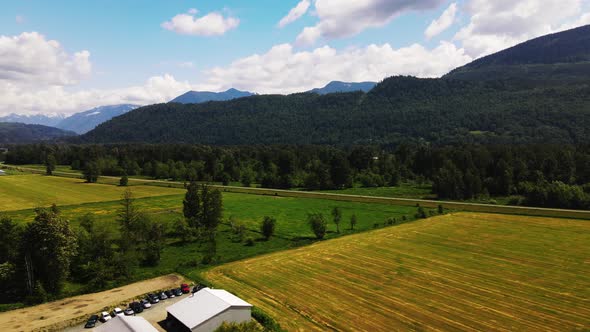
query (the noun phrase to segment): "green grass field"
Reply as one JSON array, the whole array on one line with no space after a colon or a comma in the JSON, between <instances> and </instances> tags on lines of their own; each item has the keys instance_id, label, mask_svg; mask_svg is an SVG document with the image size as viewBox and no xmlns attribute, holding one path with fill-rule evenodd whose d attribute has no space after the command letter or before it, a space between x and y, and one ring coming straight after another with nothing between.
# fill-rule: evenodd
<instances>
[{"instance_id":1,"label":"green grass field","mask_svg":"<svg viewBox=\"0 0 590 332\"><path fill-rule=\"evenodd\" d=\"M384 226L386 219L392 217L400 221L403 215L412 220L417 208L372 203L341 202L321 199L267 196L232 193L223 193L224 219L233 218L243 222L247 228L246 236L256 239L254 246L246 246L240 242L236 242L226 221L219 228L217 235L219 263L233 261L262 254L296 247L314 242L313 234L307 223L307 213L321 212L330 220L330 213L333 207L340 207L343 214L340 235L335 232L336 228L333 223L329 223L327 239ZM82 180L36 175L20 175L0 178L0 197L5 197L0 203L2 213L20 223L31 222L35 216L33 207L46 206L56 202L60 209L62 216L70 221L74 227L78 227L78 219L89 212L94 216L98 226L110 230L114 237L118 237L117 211L120 207L119 198L124 188L108 185L82 183ZM171 229L173 221L182 217L182 202L185 190L140 185L129 187L137 198L134 203L138 209ZM136 271L135 280L178 271L196 278L201 270L209 267L200 264L203 249L196 243L181 244L177 238L170 238L162 253L160 265L154 268L142 268ZM265 215L277 218L276 235L268 241L262 241L259 231L261 222ZM349 219L354 212L359 220L354 231L350 230ZM67 292L74 294L79 287L75 285L68 285ZM90 200L104 200L97 203Z\"/></svg>"},{"instance_id":2,"label":"green grass field","mask_svg":"<svg viewBox=\"0 0 590 332\"><path fill-rule=\"evenodd\" d=\"M0 177L0 211L19 210L41 206L47 206L54 203L58 205L71 205L92 202L110 201L120 199L125 188L116 186L100 184L89 184L79 179L74 179L68 178L37 175L21 175L19 176L6 176ZM143 197L181 194L185 190L169 188L149 186L134 186L132 189L136 197Z\"/></svg>"},{"instance_id":3,"label":"green grass field","mask_svg":"<svg viewBox=\"0 0 590 332\"><path fill-rule=\"evenodd\" d=\"M317 243L307 247L262 256L216 267L206 272L205 276L216 287L228 289L273 316L288 330L311 331L341 330L346 331L587 331L590 327L590 227L588 221L474 213L458 213L413 222L402 225Z\"/></svg>"}]
</instances>

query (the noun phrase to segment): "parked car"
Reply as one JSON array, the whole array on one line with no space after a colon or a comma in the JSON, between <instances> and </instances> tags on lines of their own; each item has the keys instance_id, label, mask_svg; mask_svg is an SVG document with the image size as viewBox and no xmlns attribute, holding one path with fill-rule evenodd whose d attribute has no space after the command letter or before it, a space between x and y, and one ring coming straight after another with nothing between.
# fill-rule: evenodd
<instances>
[{"instance_id":1,"label":"parked car","mask_svg":"<svg viewBox=\"0 0 590 332\"><path fill-rule=\"evenodd\" d=\"M174 298L175 296L172 290L168 290L164 292L168 298Z\"/></svg>"},{"instance_id":2,"label":"parked car","mask_svg":"<svg viewBox=\"0 0 590 332\"><path fill-rule=\"evenodd\" d=\"M99 320L104 323L111 319L111 317L109 313L105 311L103 311L100 315L100 316Z\"/></svg>"},{"instance_id":3,"label":"parked car","mask_svg":"<svg viewBox=\"0 0 590 332\"><path fill-rule=\"evenodd\" d=\"M98 315L92 315L87 321L85 325L84 324L84 328L94 328L96 324L99 319Z\"/></svg>"},{"instance_id":4,"label":"parked car","mask_svg":"<svg viewBox=\"0 0 590 332\"><path fill-rule=\"evenodd\" d=\"M149 300L148 299L144 299L140 301L140 302L144 309L148 309L151 308L151 304Z\"/></svg>"},{"instance_id":5,"label":"parked car","mask_svg":"<svg viewBox=\"0 0 590 332\"><path fill-rule=\"evenodd\" d=\"M136 314L143 312L143 307L140 302L135 301L135 302L130 303L129 306L134 312Z\"/></svg>"},{"instance_id":6,"label":"parked car","mask_svg":"<svg viewBox=\"0 0 590 332\"><path fill-rule=\"evenodd\" d=\"M160 300L159 299L157 295L153 294L152 295L151 293L147 295L147 297L149 300L151 304L155 304L159 303Z\"/></svg>"},{"instance_id":7,"label":"parked car","mask_svg":"<svg viewBox=\"0 0 590 332\"><path fill-rule=\"evenodd\" d=\"M168 299L168 296L163 292L158 295L160 300L164 300Z\"/></svg>"},{"instance_id":8,"label":"parked car","mask_svg":"<svg viewBox=\"0 0 590 332\"><path fill-rule=\"evenodd\" d=\"M177 297L182 295L183 293L181 289L182 288L177 288L173 289L173 292L176 297L177 295Z\"/></svg>"},{"instance_id":9,"label":"parked car","mask_svg":"<svg viewBox=\"0 0 590 332\"><path fill-rule=\"evenodd\" d=\"M112 318L113 317L120 316L124 316L124 314L123 310L117 307L116 309L115 307L111 313Z\"/></svg>"},{"instance_id":10,"label":"parked car","mask_svg":"<svg viewBox=\"0 0 590 332\"><path fill-rule=\"evenodd\" d=\"M193 293L195 293L204 288L205 288L207 287L201 284L198 284L194 286L192 292Z\"/></svg>"},{"instance_id":11,"label":"parked car","mask_svg":"<svg viewBox=\"0 0 590 332\"><path fill-rule=\"evenodd\" d=\"M188 284L185 283L180 285L181 286L180 288L182 292L182 293L186 294L190 292L190 288Z\"/></svg>"},{"instance_id":12,"label":"parked car","mask_svg":"<svg viewBox=\"0 0 590 332\"><path fill-rule=\"evenodd\" d=\"M135 315L135 311L131 308L126 308L124 311L124 315L126 316L130 316Z\"/></svg>"}]
</instances>

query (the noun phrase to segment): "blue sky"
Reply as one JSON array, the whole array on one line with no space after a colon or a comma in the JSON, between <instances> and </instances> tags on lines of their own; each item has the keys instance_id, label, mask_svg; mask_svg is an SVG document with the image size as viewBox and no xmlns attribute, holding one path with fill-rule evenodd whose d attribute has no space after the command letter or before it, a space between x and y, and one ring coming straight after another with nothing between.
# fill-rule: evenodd
<instances>
[{"instance_id":1,"label":"blue sky","mask_svg":"<svg viewBox=\"0 0 590 332\"><path fill-rule=\"evenodd\" d=\"M141 1L135 0L65 1L21 0L0 3L0 55L0 96L0 113L72 113L104 103L134 102L144 104L166 101L189 89L221 91L231 87L262 93L290 93L322 86L332 80L380 80L391 75L403 74L424 77L436 77L474 59L533 37L590 22L588 0L526 0L522 1L446 0L293 0ZM307 9L294 16L289 24L279 28L279 22L297 5Z\"/></svg>"}]
</instances>

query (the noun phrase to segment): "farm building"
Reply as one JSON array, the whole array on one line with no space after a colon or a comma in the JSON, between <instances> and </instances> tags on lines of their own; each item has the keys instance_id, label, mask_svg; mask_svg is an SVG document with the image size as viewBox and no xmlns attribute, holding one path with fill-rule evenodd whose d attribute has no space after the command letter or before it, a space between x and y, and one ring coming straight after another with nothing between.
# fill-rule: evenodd
<instances>
[{"instance_id":1,"label":"farm building","mask_svg":"<svg viewBox=\"0 0 590 332\"><path fill-rule=\"evenodd\" d=\"M205 288L180 301L171 306L167 307L167 324L174 327L174 330L200 332L213 331L217 328L224 322L231 322L240 323L249 321L251 318L251 311L252 305L224 290Z\"/></svg>"},{"instance_id":2,"label":"farm building","mask_svg":"<svg viewBox=\"0 0 590 332\"><path fill-rule=\"evenodd\" d=\"M0 170L0 176L5 175L6 175L6 172L4 170Z\"/></svg>"},{"instance_id":3,"label":"farm building","mask_svg":"<svg viewBox=\"0 0 590 332\"><path fill-rule=\"evenodd\" d=\"M155 332L159 331L148 322L148 321L141 317L137 316L116 316L116 317L99 326L99 327L93 329L93 331L102 332Z\"/></svg>"}]
</instances>

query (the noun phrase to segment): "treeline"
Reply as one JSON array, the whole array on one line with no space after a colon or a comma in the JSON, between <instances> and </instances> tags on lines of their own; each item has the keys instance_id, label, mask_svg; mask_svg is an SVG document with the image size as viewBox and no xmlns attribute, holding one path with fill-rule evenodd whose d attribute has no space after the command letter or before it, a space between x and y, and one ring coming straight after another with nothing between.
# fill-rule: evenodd
<instances>
[{"instance_id":1,"label":"treeline","mask_svg":"<svg viewBox=\"0 0 590 332\"><path fill-rule=\"evenodd\" d=\"M319 146L254 146L216 147L196 145L22 145L10 147L5 159L8 164L61 164L96 175L129 176L140 175L158 179L230 183L248 186L255 184L270 188L338 189L358 185L365 187L396 186L402 182L432 183L433 192L441 199L463 200L514 195L513 204L569 208L588 208L588 191L590 180L590 146L549 145L493 146L467 145L438 147L424 144L404 144L393 147L361 146L346 148ZM89 177L90 182L97 177Z\"/></svg>"}]
</instances>

